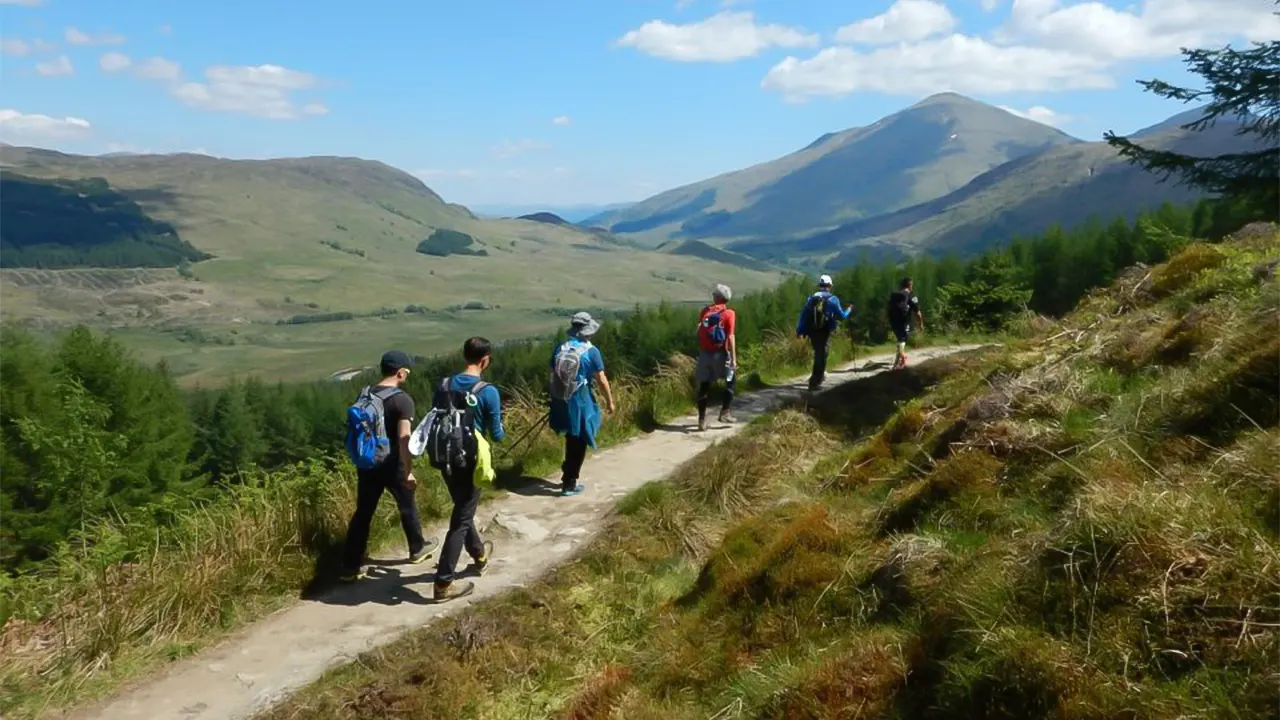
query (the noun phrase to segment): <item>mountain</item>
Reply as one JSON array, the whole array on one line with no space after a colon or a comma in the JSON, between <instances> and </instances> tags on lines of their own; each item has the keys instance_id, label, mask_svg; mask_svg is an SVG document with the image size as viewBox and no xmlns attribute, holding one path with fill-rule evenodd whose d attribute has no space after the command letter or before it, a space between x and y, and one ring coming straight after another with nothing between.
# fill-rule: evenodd
<instances>
[{"instance_id":1,"label":"mountain","mask_svg":"<svg viewBox=\"0 0 1280 720\"><path fill-rule=\"evenodd\" d=\"M778 240L805 236L852 221L896 211L952 193L979 175L1008 161L1050 148L1080 142L1061 131L956 94L947 93L931 97L873 124L824 135L801 150L784 157L659 194L627 208L602 214L583 222L623 234L633 234L647 243L658 244L671 237Z\"/></svg>"},{"instance_id":2,"label":"mountain","mask_svg":"<svg viewBox=\"0 0 1280 720\"><path fill-rule=\"evenodd\" d=\"M649 301L702 299L711 274L745 290L770 286L783 277L779 272L632 247L608 232L532 220L481 220L465 207L447 202L415 176L379 162L338 156L236 161L193 154L86 157L33 148L3 147L0 160L5 176L48 181L59 187L85 180L109 196L118 215L97 214L103 226L57 234L57 257L72 259L52 265L38 258L0 271L4 287L3 319L55 328L84 321L133 338L148 360L186 358L179 371L255 372L268 364L290 373L303 364L317 373L368 361L369 347L404 342L402 321L358 319L414 312L420 326L408 332L420 355L453 348L457 335L482 330L496 339L542 333L563 323L560 314L575 308L614 309ZM84 249L106 238L129 242L128 256ZM31 229L51 224L60 211L47 203L28 218ZM312 325L265 330L278 324L336 321L346 322L342 330ZM8 266L11 224L7 212L1 234ZM114 231L107 225L125 216L137 226ZM21 242L47 245L48 237L26 233ZM450 308L490 308L490 314L459 314ZM83 269L48 270L69 263Z\"/></svg>"},{"instance_id":3,"label":"mountain","mask_svg":"<svg viewBox=\"0 0 1280 720\"><path fill-rule=\"evenodd\" d=\"M925 252L974 252L1017 235L1034 235L1056 224L1068 229L1096 218L1105 221L1120 215L1129 219L1164 202L1183 203L1203 197L1205 193L1172 181L1163 182L1156 176L1124 160L1105 141L1061 146L1011 161L976 178L966 186L943 197L902 210L840 226L779 248L767 242L730 243L731 250L765 258L784 252L792 262L805 256L834 268L851 264L865 253L877 257ZM1200 133L1179 128L1199 116L1183 114L1133 135L1147 145L1194 156L1210 156L1253 148L1252 142L1235 134L1238 124L1226 119Z\"/></svg>"},{"instance_id":4,"label":"mountain","mask_svg":"<svg viewBox=\"0 0 1280 720\"><path fill-rule=\"evenodd\" d=\"M768 264L755 258L718 248L698 240L689 240L685 241L671 241L657 249L675 255L683 255L701 258L707 260L734 265L754 270L767 272L776 269Z\"/></svg>"},{"instance_id":5,"label":"mountain","mask_svg":"<svg viewBox=\"0 0 1280 720\"><path fill-rule=\"evenodd\" d=\"M610 203L607 204L532 205L477 204L470 207L480 216L490 218L506 218L540 213L544 212L556 215L571 223L579 223L593 216L627 207L632 203Z\"/></svg>"}]
</instances>

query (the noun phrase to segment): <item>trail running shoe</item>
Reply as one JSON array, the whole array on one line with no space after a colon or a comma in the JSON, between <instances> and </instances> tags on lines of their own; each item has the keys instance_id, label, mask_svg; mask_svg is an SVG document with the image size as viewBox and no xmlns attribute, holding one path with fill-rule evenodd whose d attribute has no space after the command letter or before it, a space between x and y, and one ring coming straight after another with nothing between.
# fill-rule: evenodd
<instances>
[{"instance_id":1,"label":"trail running shoe","mask_svg":"<svg viewBox=\"0 0 1280 720\"><path fill-rule=\"evenodd\" d=\"M473 582L468 581L460 583L456 582L444 583L435 583L433 598L436 603L441 603L470 595L474 591L475 587Z\"/></svg>"},{"instance_id":2,"label":"trail running shoe","mask_svg":"<svg viewBox=\"0 0 1280 720\"><path fill-rule=\"evenodd\" d=\"M579 482L573 489L562 489L562 497L568 497L581 494L585 489L585 485Z\"/></svg>"},{"instance_id":3,"label":"trail running shoe","mask_svg":"<svg viewBox=\"0 0 1280 720\"><path fill-rule=\"evenodd\" d=\"M474 559L474 565L477 575L483 575L491 559L495 546L492 541L483 541L484 551L482 557Z\"/></svg>"},{"instance_id":4,"label":"trail running shoe","mask_svg":"<svg viewBox=\"0 0 1280 720\"><path fill-rule=\"evenodd\" d=\"M409 564L420 564L433 557L436 548L438 543L434 540L428 540L422 549L409 555Z\"/></svg>"},{"instance_id":5,"label":"trail running shoe","mask_svg":"<svg viewBox=\"0 0 1280 720\"><path fill-rule=\"evenodd\" d=\"M718 417L718 421L722 423L733 424L737 421L730 412L726 410L721 412Z\"/></svg>"},{"instance_id":6,"label":"trail running shoe","mask_svg":"<svg viewBox=\"0 0 1280 720\"><path fill-rule=\"evenodd\" d=\"M697 429L701 432L706 431L707 427L707 421L704 415L698 419Z\"/></svg>"}]
</instances>

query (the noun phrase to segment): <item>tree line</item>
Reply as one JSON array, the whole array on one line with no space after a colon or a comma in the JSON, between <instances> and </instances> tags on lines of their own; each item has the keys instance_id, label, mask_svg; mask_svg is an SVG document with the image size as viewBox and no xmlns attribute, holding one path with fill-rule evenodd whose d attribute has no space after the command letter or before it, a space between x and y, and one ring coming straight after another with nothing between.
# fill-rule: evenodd
<instances>
[{"instance_id":1,"label":"tree line","mask_svg":"<svg viewBox=\"0 0 1280 720\"><path fill-rule=\"evenodd\" d=\"M0 562L10 569L43 560L51 546L90 519L109 513L133 513L172 493L198 498L216 493L249 470L275 468L318 457L335 460L341 456L344 409L368 376L346 382L266 383L249 377L222 388L182 392L163 364L152 367L137 361L115 340L78 326L50 345L11 325L0 330L0 360L5 372L0 390L0 514L6 518L0 537ZM885 309L888 294L906 274L912 277L929 323L995 332L1024 309L1048 315L1064 314L1090 289L1109 284L1119 271L1136 262L1160 263L1191 236L1212 235L1231 222L1220 206L1204 201L1195 207L1166 206L1128 222L1096 223L1068 232L1054 228L1038 238L1021 238L970 259L919 257L900 263L860 263L834 275L836 293L855 306L848 328L857 343L880 344L890 338ZM649 375L679 354L696 355L697 305L662 303L604 319L595 340L613 374ZM774 288L735 298L740 348L764 344L772 333L791 334L814 280L795 275ZM508 392L542 393L556 337L500 343L495 350L490 379ZM426 403L436 382L460 366L460 351L420 360L406 388L421 403ZM386 348L369 348L372 359Z\"/></svg>"}]
</instances>

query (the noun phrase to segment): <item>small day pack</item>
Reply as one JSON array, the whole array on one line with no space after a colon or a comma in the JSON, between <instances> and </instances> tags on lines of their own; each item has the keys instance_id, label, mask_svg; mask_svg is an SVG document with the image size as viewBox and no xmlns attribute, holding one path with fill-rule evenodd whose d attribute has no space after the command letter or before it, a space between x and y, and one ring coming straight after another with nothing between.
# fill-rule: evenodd
<instances>
[{"instance_id":1,"label":"small day pack","mask_svg":"<svg viewBox=\"0 0 1280 720\"><path fill-rule=\"evenodd\" d=\"M352 405L348 407L346 414L347 429L345 443L348 456L358 469L367 470L380 466L391 453L390 441L386 431L385 401L402 391L398 388L387 388L376 390L371 387L365 387Z\"/></svg>"}]
</instances>

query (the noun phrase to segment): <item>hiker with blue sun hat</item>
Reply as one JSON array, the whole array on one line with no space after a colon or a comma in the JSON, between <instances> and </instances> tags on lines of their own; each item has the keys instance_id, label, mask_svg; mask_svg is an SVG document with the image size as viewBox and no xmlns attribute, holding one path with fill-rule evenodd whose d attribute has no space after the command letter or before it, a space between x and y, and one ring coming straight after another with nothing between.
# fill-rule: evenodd
<instances>
[{"instance_id":1,"label":"hiker with blue sun hat","mask_svg":"<svg viewBox=\"0 0 1280 720\"><path fill-rule=\"evenodd\" d=\"M587 448L596 448L596 437L602 422L602 413L595 396L594 387L597 383L604 394L608 413L615 412L615 403L599 349L593 345L590 339L599 330L600 324L588 312L578 312L572 316L567 339L555 347L550 363L551 371L549 385L550 406L549 423L552 430L565 437L565 455L562 467L562 496L578 495L586 488L579 482Z\"/></svg>"}]
</instances>

